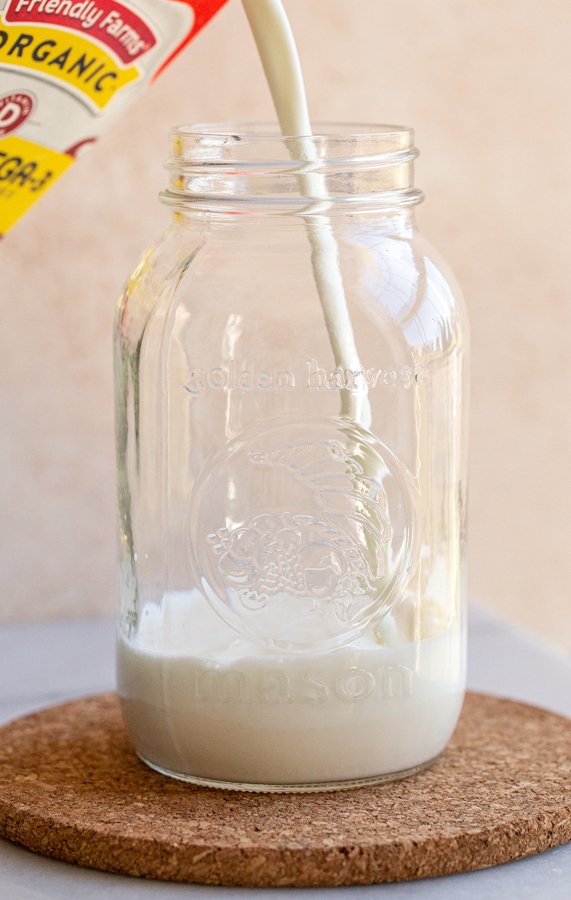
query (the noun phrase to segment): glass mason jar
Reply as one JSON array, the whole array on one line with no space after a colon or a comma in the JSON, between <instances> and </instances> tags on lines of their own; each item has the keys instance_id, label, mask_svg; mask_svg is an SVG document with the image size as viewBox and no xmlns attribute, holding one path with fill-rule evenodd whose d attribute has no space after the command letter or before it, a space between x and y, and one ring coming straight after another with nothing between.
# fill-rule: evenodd
<instances>
[{"instance_id":1,"label":"glass mason jar","mask_svg":"<svg viewBox=\"0 0 571 900\"><path fill-rule=\"evenodd\" d=\"M461 708L465 682L464 541L466 482L466 316L453 279L415 228L414 208L422 196L413 186L414 134L405 127L327 127L311 139L283 138L269 127L186 126L173 131L168 186L161 199L172 208L172 223L137 265L119 305L116 334L117 412L121 561L121 610L118 638L118 687L125 719L139 756L157 771L200 784L256 790L324 790L392 779L416 772L439 755L453 732Z\"/></svg>"}]
</instances>

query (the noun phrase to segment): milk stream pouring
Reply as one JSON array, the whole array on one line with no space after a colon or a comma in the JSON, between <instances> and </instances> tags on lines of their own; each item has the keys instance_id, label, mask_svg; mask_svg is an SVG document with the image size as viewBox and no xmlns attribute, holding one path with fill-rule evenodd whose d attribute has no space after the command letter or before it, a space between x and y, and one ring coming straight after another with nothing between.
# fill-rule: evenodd
<instances>
[{"instance_id":1,"label":"milk stream pouring","mask_svg":"<svg viewBox=\"0 0 571 900\"><path fill-rule=\"evenodd\" d=\"M251 27L272 97L283 136L301 136L292 145L292 155L311 164L317 162L316 149L311 135L312 130L302 70L293 34L282 4L279 0L241 0ZM326 218L316 219L315 204L307 226L308 235L312 248L312 265L317 292L323 308L325 322L336 363L344 369L357 370L361 368L350 318L348 314L333 232ZM343 392L341 398L341 413L365 426L369 424L370 413L365 388L361 387L357 392ZM300 175L301 190L306 196L323 199L323 213L327 211L328 196L323 175L309 172Z\"/></svg>"},{"instance_id":2,"label":"milk stream pouring","mask_svg":"<svg viewBox=\"0 0 571 900\"><path fill-rule=\"evenodd\" d=\"M94 142L113 120L120 116L145 88L197 34L227 0L48 0L0 0L0 235L6 233L13 225L69 167L83 148Z\"/></svg>"},{"instance_id":3,"label":"milk stream pouring","mask_svg":"<svg viewBox=\"0 0 571 900\"><path fill-rule=\"evenodd\" d=\"M118 684L126 720L140 757L160 772L203 784L253 790L324 790L408 775L438 755L451 735L462 704L465 677L462 561L465 463L462 406L465 345L461 305L428 249L416 235L410 209L420 198L411 181L415 153L410 130L391 126L376 133L311 133L299 62L285 13L278 0L243 0L275 103L284 141L254 128L207 126L174 131L170 187L162 196L175 210L172 229L144 256L124 295L117 322L118 421L122 566L122 611L118 647Z\"/></svg>"}]
</instances>

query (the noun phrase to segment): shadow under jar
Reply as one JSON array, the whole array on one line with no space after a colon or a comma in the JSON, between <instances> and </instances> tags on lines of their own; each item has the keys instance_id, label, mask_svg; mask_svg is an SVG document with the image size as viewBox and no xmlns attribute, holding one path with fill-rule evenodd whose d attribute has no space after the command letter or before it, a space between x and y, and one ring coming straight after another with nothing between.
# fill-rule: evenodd
<instances>
[{"instance_id":1,"label":"shadow under jar","mask_svg":"<svg viewBox=\"0 0 571 900\"><path fill-rule=\"evenodd\" d=\"M141 259L121 299L115 330L121 567L121 610L118 633L118 686L124 717L140 758L160 772L200 784L245 790L302 791L342 788L402 777L430 763L443 750L458 720L465 686L464 533L465 512L467 323L464 308L451 276L415 227L414 208L422 196L413 186L413 131L399 126L324 126L313 138L282 138L270 126L181 126L172 132L169 185L161 199L172 208L172 223Z\"/></svg>"}]
</instances>

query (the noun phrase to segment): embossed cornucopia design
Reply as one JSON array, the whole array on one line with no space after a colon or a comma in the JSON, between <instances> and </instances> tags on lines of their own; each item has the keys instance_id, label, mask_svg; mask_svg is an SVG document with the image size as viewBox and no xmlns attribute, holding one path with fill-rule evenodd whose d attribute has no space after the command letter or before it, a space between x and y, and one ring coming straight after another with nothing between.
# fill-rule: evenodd
<instances>
[{"instance_id":1,"label":"embossed cornucopia design","mask_svg":"<svg viewBox=\"0 0 571 900\"><path fill-rule=\"evenodd\" d=\"M204 582L205 591L220 613L238 630L264 638L296 642L301 634L342 641L394 598L395 586L411 568L412 550L411 518L402 515L413 506L407 483L388 450L376 442L373 447L357 427L333 419L310 423L276 423L244 441L240 440L215 463L207 476L194 508L194 522L214 521L217 527L207 530L201 561L208 580ZM216 494L227 480L233 484L258 482L265 507L252 509L238 499L234 522L225 521L222 510L216 522ZM296 427L305 434L304 438L283 441ZM375 478L362 461L374 459ZM201 546L198 533L193 545Z\"/></svg>"}]
</instances>

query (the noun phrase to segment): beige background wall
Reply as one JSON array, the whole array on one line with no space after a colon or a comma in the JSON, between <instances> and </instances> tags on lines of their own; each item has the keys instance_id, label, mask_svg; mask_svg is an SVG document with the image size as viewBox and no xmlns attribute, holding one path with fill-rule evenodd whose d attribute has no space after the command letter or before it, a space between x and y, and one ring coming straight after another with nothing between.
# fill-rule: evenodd
<instances>
[{"instance_id":1,"label":"beige background wall","mask_svg":"<svg viewBox=\"0 0 571 900\"><path fill-rule=\"evenodd\" d=\"M414 124L422 154L416 177L428 196L419 223L455 269L469 302L473 335L472 476L471 485L471 596L571 650L571 476L571 60L571 19L567 0L341 0L285 0L302 50L313 117ZM110 337L115 299L140 251L166 219L155 197L163 182L166 131L171 124L194 120L268 117L272 110L238 1L231 3L106 139L81 161L0 246L1 328L1 619L108 613L115 607L114 473Z\"/></svg>"}]
</instances>

